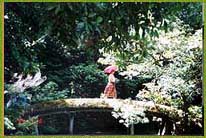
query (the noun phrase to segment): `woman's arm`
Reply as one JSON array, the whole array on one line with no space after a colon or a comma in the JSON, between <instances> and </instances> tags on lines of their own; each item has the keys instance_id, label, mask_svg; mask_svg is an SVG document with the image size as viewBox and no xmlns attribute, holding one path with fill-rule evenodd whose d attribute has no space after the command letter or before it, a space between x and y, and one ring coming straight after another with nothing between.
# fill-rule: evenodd
<instances>
[{"instance_id":1,"label":"woman's arm","mask_svg":"<svg viewBox=\"0 0 206 138\"><path fill-rule=\"evenodd\" d=\"M110 74L109 77L109 82L115 83L113 82L115 82L115 78L114 75Z\"/></svg>"}]
</instances>

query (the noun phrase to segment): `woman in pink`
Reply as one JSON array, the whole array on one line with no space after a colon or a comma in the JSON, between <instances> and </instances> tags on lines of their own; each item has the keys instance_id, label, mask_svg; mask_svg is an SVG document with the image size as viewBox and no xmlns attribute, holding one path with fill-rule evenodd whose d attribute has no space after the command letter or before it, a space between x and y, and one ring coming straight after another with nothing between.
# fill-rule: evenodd
<instances>
[{"instance_id":1,"label":"woman in pink","mask_svg":"<svg viewBox=\"0 0 206 138\"><path fill-rule=\"evenodd\" d=\"M117 98L117 94L115 84L115 79L114 74L117 70L117 67L115 66L108 66L107 69L106 67L104 71L107 75L108 73L108 82L106 87L105 88L104 92L104 96L108 98Z\"/></svg>"}]
</instances>

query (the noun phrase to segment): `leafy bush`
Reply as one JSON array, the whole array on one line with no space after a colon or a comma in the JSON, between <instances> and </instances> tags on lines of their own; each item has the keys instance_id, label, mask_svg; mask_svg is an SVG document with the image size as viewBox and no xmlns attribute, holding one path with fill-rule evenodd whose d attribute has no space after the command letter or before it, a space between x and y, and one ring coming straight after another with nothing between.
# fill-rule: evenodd
<instances>
[{"instance_id":1,"label":"leafy bush","mask_svg":"<svg viewBox=\"0 0 206 138\"><path fill-rule=\"evenodd\" d=\"M26 120L22 118L17 119L18 123L17 126L18 128L15 134L16 135L37 135L35 129L35 127L38 123L38 116L36 116L31 118L30 118Z\"/></svg>"},{"instance_id":2,"label":"leafy bush","mask_svg":"<svg viewBox=\"0 0 206 138\"><path fill-rule=\"evenodd\" d=\"M97 68L99 67L95 64L88 64L90 65L84 64L80 64L76 66L71 66L70 71L71 75L70 76L70 84L72 95L72 97L85 97L89 98L100 97L100 93L102 93L106 84L106 76L103 72L103 71Z\"/></svg>"},{"instance_id":3,"label":"leafy bush","mask_svg":"<svg viewBox=\"0 0 206 138\"><path fill-rule=\"evenodd\" d=\"M60 90L59 89L58 85L54 82L51 81L49 82L43 86L41 87L37 87L31 90L30 92L33 96L32 97L32 103L34 103L46 101L55 100L68 98L70 95L70 91L68 89Z\"/></svg>"}]
</instances>

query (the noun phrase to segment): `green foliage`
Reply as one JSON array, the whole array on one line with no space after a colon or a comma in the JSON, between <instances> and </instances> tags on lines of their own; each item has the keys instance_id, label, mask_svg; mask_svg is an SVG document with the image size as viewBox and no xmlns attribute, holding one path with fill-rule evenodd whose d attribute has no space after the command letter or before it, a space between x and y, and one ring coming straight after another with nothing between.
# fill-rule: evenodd
<instances>
[{"instance_id":1,"label":"green foliage","mask_svg":"<svg viewBox=\"0 0 206 138\"><path fill-rule=\"evenodd\" d=\"M202 112L202 107L198 106L190 106L188 110L190 115L190 119L195 118L201 119L203 115Z\"/></svg>"},{"instance_id":2,"label":"green foliage","mask_svg":"<svg viewBox=\"0 0 206 138\"><path fill-rule=\"evenodd\" d=\"M47 50L51 53L52 45L48 47L47 40L44 39L45 36L49 36L54 45L58 44L56 51L60 57L64 57L71 53L72 56L77 53L70 50L75 49L82 50L87 53L85 56L91 55L88 53L93 53L94 59L98 59L98 49L104 47L105 52L112 50L119 53L118 56L125 60L124 65L128 62L138 61L147 54L148 44L151 40L151 38L159 37L159 30L167 30L172 27L171 23L175 21L175 17L180 17L184 22L188 23L196 28L200 28L201 10L201 3L141 3L135 2L137 3L31 3L5 3L5 41L8 43L5 43L5 78L8 82L14 72L21 72L28 73L33 72L38 68L42 69L47 65L44 60L49 60L52 56L44 59L42 49ZM66 63L72 58L70 57L62 61ZM133 41L139 42L132 46ZM137 53L142 56L132 56ZM59 49L69 52L60 52ZM106 40L111 37L110 41ZM51 62L54 64L55 59ZM134 53L133 49L136 49ZM198 20L192 18L194 17Z\"/></svg>"},{"instance_id":3,"label":"green foliage","mask_svg":"<svg viewBox=\"0 0 206 138\"><path fill-rule=\"evenodd\" d=\"M37 118L39 117L34 117L27 119L23 118L23 114L24 110L22 107L11 107L9 108L5 108L5 115L4 120L5 132L6 136L7 134L12 135L36 135L35 128L36 123L37 125ZM20 120L22 121L19 121Z\"/></svg>"},{"instance_id":4,"label":"green foliage","mask_svg":"<svg viewBox=\"0 0 206 138\"><path fill-rule=\"evenodd\" d=\"M54 135L58 133L59 132L58 128L55 128L51 126L48 126L41 128L41 131L43 131L43 135L45 133L51 134L55 134Z\"/></svg>"},{"instance_id":5,"label":"green foliage","mask_svg":"<svg viewBox=\"0 0 206 138\"><path fill-rule=\"evenodd\" d=\"M95 64L80 64L78 65L74 65L69 68L70 69L65 69L64 72L67 73L67 76L62 76L66 79L64 81L60 80L56 82L62 81L64 83L65 89L61 90L61 88L57 83L50 81L43 86L40 86L28 91L28 93L32 94L32 103L40 102L45 101L52 100L63 99L71 97L80 97L84 98L89 97L99 97L101 92L103 92L104 88L106 85L106 76L103 72L103 71L97 68L99 67ZM61 76L59 74L56 79L60 79Z\"/></svg>"},{"instance_id":6,"label":"green foliage","mask_svg":"<svg viewBox=\"0 0 206 138\"><path fill-rule=\"evenodd\" d=\"M36 103L46 101L55 100L68 98L70 95L70 91L68 89L60 90L59 89L58 85L56 83L52 82L49 82L42 87L37 87L30 91L31 94L33 95L32 98L31 102L34 103Z\"/></svg>"},{"instance_id":7,"label":"green foliage","mask_svg":"<svg viewBox=\"0 0 206 138\"><path fill-rule=\"evenodd\" d=\"M23 123L19 123L18 126L18 131L14 134L19 135L36 135L35 129L35 125L37 125L38 121L38 116L30 118L29 119L24 121Z\"/></svg>"},{"instance_id":8,"label":"green foliage","mask_svg":"<svg viewBox=\"0 0 206 138\"><path fill-rule=\"evenodd\" d=\"M24 72L26 73L35 71L40 65L39 61L36 58L36 53L33 46L35 40L39 39L41 35L40 34L40 29L38 25L40 14L39 7L36 5L29 4L29 6L22 4L18 3L14 3L10 5L5 4L5 16L8 18L5 18L5 42L6 40L5 47L5 61L6 65L5 74L5 78L6 80L10 79L12 74L16 72ZM43 12L42 9L41 12ZM27 19L29 18L30 20Z\"/></svg>"},{"instance_id":9,"label":"green foliage","mask_svg":"<svg viewBox=\"0 0 206 138\"><path fill-rule=\"evenodd\" d=\"M186 31L189 32L195 33L195 29L196 30L201 28L203 24L202 19L202 5L203 7L202 3L198 3L194 4L192 3L188 3L188 5L183 7L183 9L179 14L180 19L184 22L182 23L188 26L187 27Z\"/></svg>"},{"instance_id":10,"label":"green foliage","mask_svg":"<svg viewBox=\"0 0 206 138\"><path fill-rule=\"evenodd\" d=\"M70 71L71 75L70 76L70 81L71 90L73 94L74 97L94 97L99 97L102 92L104 91L104 87L106 86L106 76L103 72L103 71L97 68L98 66L94 64L88 64L90 65L84 64L80 64L77 66L71 66Z\"/></svg>"}]
</instances>

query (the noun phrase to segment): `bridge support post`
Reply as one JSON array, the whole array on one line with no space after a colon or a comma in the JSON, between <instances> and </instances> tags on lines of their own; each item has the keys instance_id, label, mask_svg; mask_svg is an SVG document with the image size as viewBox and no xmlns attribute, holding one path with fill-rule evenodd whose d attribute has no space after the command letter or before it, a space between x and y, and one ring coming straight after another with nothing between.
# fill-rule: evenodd
<instances>
[{"instance_id":1,"label":"bridge support post","mask_svg":"<svg viewBox=\"0 0 206 138\"><path fill-rule=\"evenodd\" d=\"M37 125L36 123L35 128L36 135L39 135L38 123Z\"/></svg>"},{"instance_id":2,"label":"bridge support post","mask_svg":"<svg viewBox=\"0 0 206 138\"><path fill-rule=\"evenodd\" d=\"M130 135L134 135L134 124L131 124L130 129Z\"/></svg>"},{"instance_id":3,"label":"bridge support post","mask_svg":"<svg viewBox=\"0 0 206 138\"><path fill-rule=\"evenodd\" d=\"M69 133L72 134L73 134L74 124L74 113L70 113L69 116Z\"/></svg>"}]
</instances>

